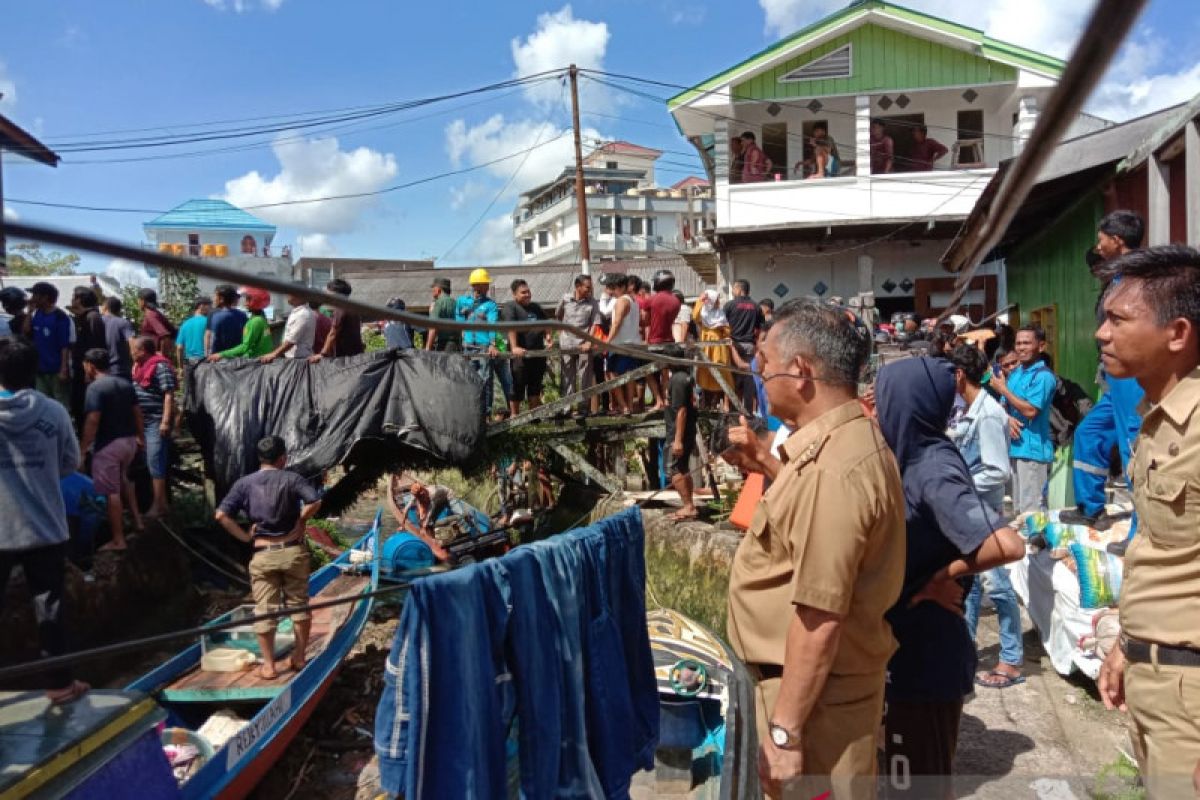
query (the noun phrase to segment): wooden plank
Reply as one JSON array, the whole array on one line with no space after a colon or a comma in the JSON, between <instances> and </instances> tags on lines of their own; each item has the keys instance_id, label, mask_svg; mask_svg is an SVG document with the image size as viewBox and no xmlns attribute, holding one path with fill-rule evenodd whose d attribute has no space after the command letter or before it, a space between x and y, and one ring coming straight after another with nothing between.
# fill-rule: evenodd
<instances>
[{"instance_id":1,"label":"wooden plank","mask_svg":"<svg viewBox=\"0 0 1200 800\"><path fill-rule=\"evenodd\" d=\"M212 672L196 667L163 689L161 695L164 700L180 702L215 702L225 700L268 700L278 695L288 684L288 680L267 681L260 676L256 668L233 672ZM319 609L312 613L312 628L305 658L310 661L324 651L333 635L348 619L356 603L346 603L341 605ZM353 575L339 575L310 600L325 599L361 592L369 583L369 578Z\"/></svg>"},{"instance_id":2,"label":"wooden plank","mask_svg":"<svg viewBox=\"0 0 1200 800\"><path fill-rule=\"evenodd\" d=\"M622 492L622 487L618 487L610 478L592 465L585 459L563 444L552 444L551 449L577 470L590 480L600 486L612 495Z\"/></svg>"},{"instance_id":3,"label":"wooden plank","mask_svg":"<svg viewBox=\"0 0 1200 800\"><path fill-rule=\"evenodd\" d=\"M576 404L652 374L660 368L652 362L643 365L614 380L606 381L501 422L490 425L487 430L487 435L492 436L529 423L546 420L560 413L567 412Z\"/></svg>"}]
</instances>

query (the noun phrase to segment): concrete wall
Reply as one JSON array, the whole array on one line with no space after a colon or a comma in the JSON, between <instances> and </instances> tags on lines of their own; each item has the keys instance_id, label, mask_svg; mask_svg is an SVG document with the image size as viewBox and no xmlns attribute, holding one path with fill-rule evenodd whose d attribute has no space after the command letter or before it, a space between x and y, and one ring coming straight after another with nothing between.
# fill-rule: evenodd
<instances>
[{"instance_id":1,"label":"concrete wall","mask_svg":"<svg viewBox=\"0 0 1200 800\"><path fill-rule=\"evenodd\" d=\"M264 245L273 240L274 232L243 230L239 231L227 230L183 229L147 229L146 233L147 239L155 245L164 243L173 244L189 244L188 234L198 234L201 246L208 244L225 244L230 255L241 254L241 244L243 236L250 235L255 239L256 252L261 253Z\"/></svg>"},{"instance_id":2,"label":"concrete wall","mask_svg":"<svg viewBox=\"0 0 1200 800\"><path fill-rule=\"evenodd\" d=\"M754 298L771 297L777 304L800 297L815 295L814 287L819 281L827 287L825 298L836 295L846 298L863 291L873 291L878 301L902 299L908 308L912 307L913 290L901 288L900 284L906 280L914 282L919 278L950 278L938 261L950 242L943 240L906 240L902 237L864 247L858 242L832 240L823 245L825 252L819 252L813 245L783 245L779 247L741 248L732 250L721 258L723 277L728 281L739 279L750 280ZM1002 274L1003 263L991 263L980 268L979 274ZM1000 281L999 308L1006 304L1003 276ZM975 292L967 294L966 302L982 302ZM889 279L895 285L891 293L882 286ZM781 284L788 292L780 296L773 290ZM864 256L870 259L870 273L860 259Z\"/></svg>"}]
</instances>

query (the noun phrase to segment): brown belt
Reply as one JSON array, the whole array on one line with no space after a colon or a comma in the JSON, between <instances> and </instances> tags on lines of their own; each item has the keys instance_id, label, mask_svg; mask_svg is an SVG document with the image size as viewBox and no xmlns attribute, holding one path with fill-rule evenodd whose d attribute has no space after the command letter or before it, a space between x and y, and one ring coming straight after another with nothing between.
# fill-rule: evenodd
<instances>
[{"instance_id":1,"label":"brown belt","mask_svg":"<svg viewBox=\"0 0 1200 800\"><path fill-rule=\"evenodd\" d=\"M256 542L254 546L256 551L276 551L295 546L300 546L302 543L302 537L292 539L285 542L272 543L261 545Z\"/></svg>"},{"instance_id":2,"label":"brown belt","mask_svg":"<svg viewBox=\"0 0 1200 800\"><path fill-rule=\"evenodd\" d=\"M1200 650L1192 648L1177 646L1171 646L1148 642L1123 635L1121 641L1121 648L1130 662L1135 663L1155 663L1166 666L1195 667L1200 667Z\"/></svg>"},{"instance_id":3,"label":"brown belt","mask_svg":"<svg viewBox=\"0 0 1200 800\"><path fill-rule=\"evenodd\" d=\"M783 673L783 666L775 664L756 663L746 665L757 681L763 680L778 679L782 677Z\"/></svg>"}]
</instances>

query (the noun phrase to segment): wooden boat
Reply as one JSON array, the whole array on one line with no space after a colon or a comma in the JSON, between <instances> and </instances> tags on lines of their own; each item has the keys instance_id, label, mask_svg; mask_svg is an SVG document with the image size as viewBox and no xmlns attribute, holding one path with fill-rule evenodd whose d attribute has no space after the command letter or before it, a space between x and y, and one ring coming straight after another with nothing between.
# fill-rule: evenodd
<instances>
[{"instance_id":1,"label":"wooden boat","mask_svg":"<svg viewBox=\"0 0 1200 800\"><path fill-rule=\"evenodd\" d=\"M228 740L213 748L212 754L179 785L179 798L237 798L246 796L284 752L324 696L368 620L373 600L365 597L360 601L314 610L306 665L297 673L281 670L278 679L267 682L253 668L235 672L208 672L201 668L202 645L197 643L131 684L127 690L151 695L167 714L166 725L175 731L196 732L215 712L233 710L238 729ZM309 596L312 602L369 592L378 586L378 561L358 572L351 566L348 551L333 562L310 575ZM377 513L373 527L355 546L360 548L377 539L382 515ZM228 613L213 622L230 620Z\"/></svg>"}]
</instances>

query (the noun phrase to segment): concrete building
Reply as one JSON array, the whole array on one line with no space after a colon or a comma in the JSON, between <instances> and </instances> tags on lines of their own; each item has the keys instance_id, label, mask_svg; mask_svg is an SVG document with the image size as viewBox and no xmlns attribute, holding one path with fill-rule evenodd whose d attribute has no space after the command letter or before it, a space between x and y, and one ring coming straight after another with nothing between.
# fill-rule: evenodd
<instances>
[{"instance_id":1,"label":"concrete building","mask_svg":"<svg viewBox=\"0 0 1200 800\"><path fill-rule=\"evenodd\" d=\"M713 179L716 221L713 239L720 258L721 284L747 278L755 296L771 296L778 302L802 296L844 296L872 292L881 314L914 309L927 316L941 309L954 285L938 261L1000 164L1018 153L1065 64L1059 60L990 38L981 31L878 0L859 0L670 99L669 109L684 136L697 148ZM731 138L752 132L771 164L765 180L746 182L732 169ZM1002 263L983 268L967 298L972 316L990 313L1005 301ZM823 124L836 146L841 168L829 177L808 179L816 165L813 130ZM872 170L870 126L877 118L895 144L892 170ZM949 151L931 165L920 160L915 138L920 127ZM1105 121L1082 116L1070 135L1106 125Z\"/></svg>"},{"instance_id":2,"label":"concrete building","mask_svg":"<svg viewBox=\"0 0 1200 800\"><path fill-rule=\"evenodd\" d=\"M713 223L711 187L707 181L697 178L687 179L668 189L656 186L654 166L662 152L621 141L603 144L584 157L584 176L591 257L593 261L710 250L705 235ZM575 190L575 167L566 167L555 179L522 193L513 216L514 234L523 264L570 263L580 259L580 236Z\"/></svg>"},{"instance_id":3,"label":"concrete building","mask_svg":"<svg viewBox=\"0 0 1200 800\"><path fill-rule=\"evenodd\" d=\"M433 269L434 260L359 259L361 258L303 257L296 261L294 270L297 278L310 287L323 288L333 278L343 278L353 282L353 278L359 276L381 276L418 270Z\"/></svg>"},{"instance_id":4,"label":"concrete building","mask_svg":"<svg viewBox=\"0 0 1200 800\"><path fill-rule=\"evenodd\" d=\"M249 279L255 276L265 276L289 281L294 279L290 247L284 246L275 254L272 250L276 227L223 200L193 199L143 224L148 248L175 255L219 260L222 265L237 270ZM220 281L199 277L198 282L201 293L209 294ZM272 303L275 309L287 309L283 297L275 296ZM157 275L157 270L151 265L146 265L151 275Z\"/></svg>"}]
</instances>

